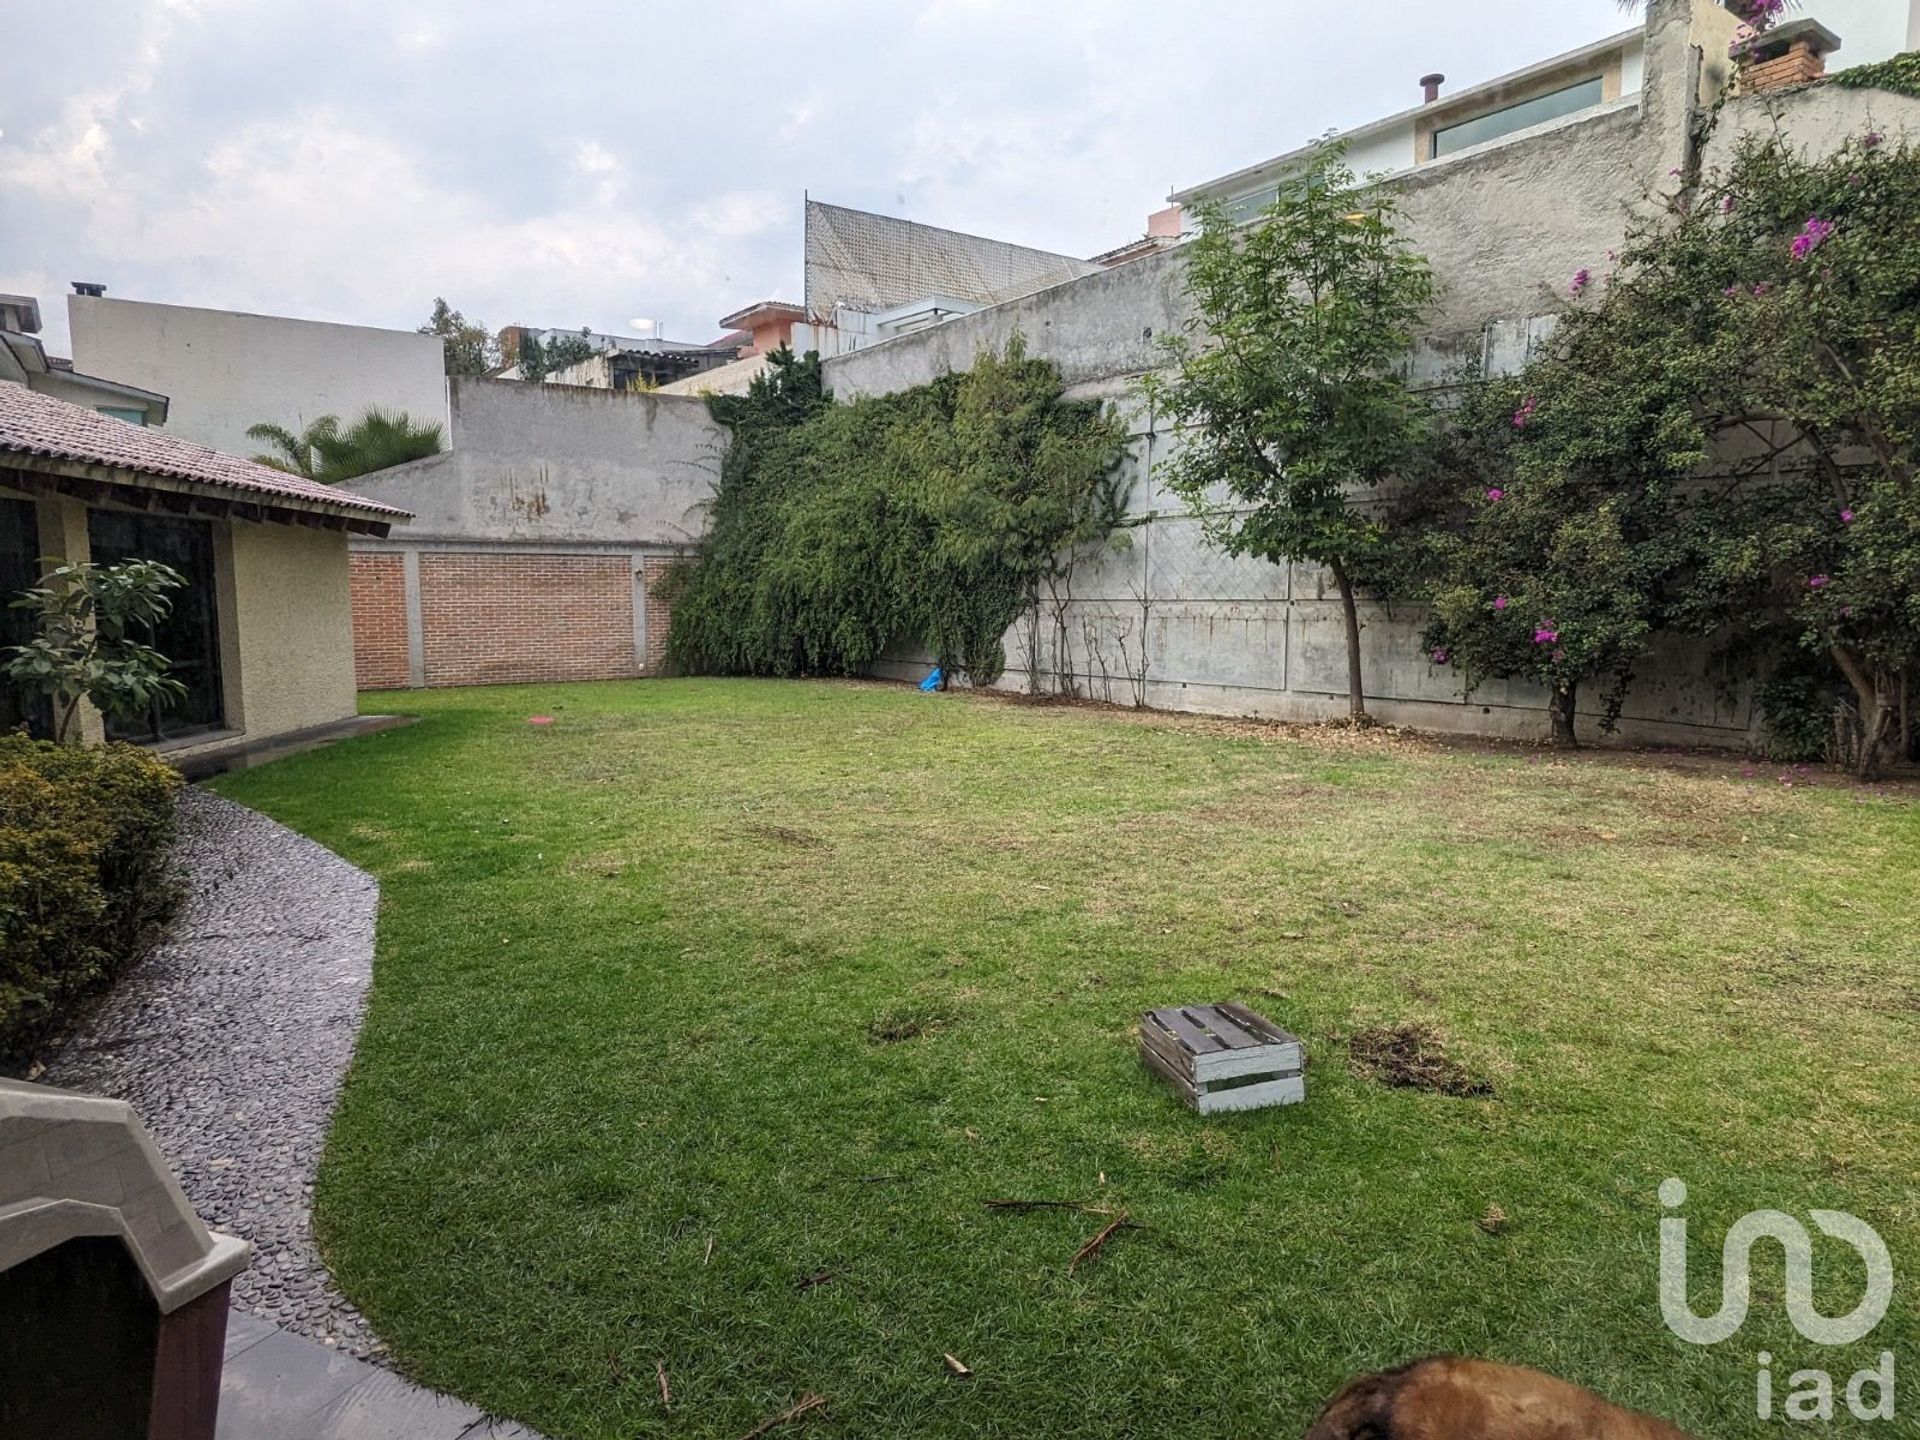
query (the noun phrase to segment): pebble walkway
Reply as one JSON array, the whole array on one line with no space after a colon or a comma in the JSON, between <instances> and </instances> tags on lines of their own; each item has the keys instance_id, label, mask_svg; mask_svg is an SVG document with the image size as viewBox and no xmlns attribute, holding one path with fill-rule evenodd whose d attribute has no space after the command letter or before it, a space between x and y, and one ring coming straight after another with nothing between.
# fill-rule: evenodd
<instances>
[{"instance_id":1,"label":"pebble walkway","mask_svg":"<svg viewBox=\"0 0 1920 1440\"><path fill-rule=\"evenodd\" d=\"M378 889L376 881L329 851L266 817L202 790L184 792L173 864L189 892L168 941L126 975L57 1052L40 1078L43 1083L127 1100L140 1115L199 1214L210 1227L253 1242L254 1262L234 1281L234 1309L357 1357L379 1359L382 1348L367 1323L334 1287L311 1236L312 1183L340 1085L353 1051L371 982Z\"/></svg>"}]
</instances>

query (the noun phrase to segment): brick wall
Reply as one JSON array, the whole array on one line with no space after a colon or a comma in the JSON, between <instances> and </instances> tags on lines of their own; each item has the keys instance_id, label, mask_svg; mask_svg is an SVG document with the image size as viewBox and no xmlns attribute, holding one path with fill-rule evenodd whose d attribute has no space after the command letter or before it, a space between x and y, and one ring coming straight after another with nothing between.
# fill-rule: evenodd
<instances>
[{"instance_id":1,"label":"brick wall","mask_svg":"<svg viewBox=\"0 0 1920 1440\"><path fill-rule=\"evenodd\" d=\"M350 585L356 685L360 690L402 689L410 684L410 674L403 557L395 553L355 553L350 556Z\"/></svg>"},{"instance_id":2,"label":"brick wall","mask_svg":"<svg viewBox=\"0 0 1920 1440\"><path fill-rule=\"evenodd\" d=\"M427 685L438 686L626 678L639 674L634 645L634 574L628 556L422 553L419 562Z\"/></svg>"},{"instance_id":3,"label":"brick wall","mask_svg":"<svg viewBox=\"0 0 1920 1440\"><path fill-rule=\"evenodd\" d=\"M667 557L649 557L644 562L644 580L647 591L645 603L645 637L648 673L660 674L665 667L671 618L671 605L654 591L655 584L665 578L675 561Z\"/></svg>"}]
</instances>

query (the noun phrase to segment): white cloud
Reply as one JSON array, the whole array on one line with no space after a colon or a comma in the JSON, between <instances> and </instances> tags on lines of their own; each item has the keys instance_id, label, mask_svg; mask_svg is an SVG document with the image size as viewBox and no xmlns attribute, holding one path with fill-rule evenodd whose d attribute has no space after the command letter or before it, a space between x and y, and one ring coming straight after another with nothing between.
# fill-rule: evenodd
<instances>
[{"instance_id":1,"label":"white cloud","mask_svg":"<svg viewBox=\"0 0 1920 1440\"><path fill-rule=\"evenodd\" d=\"M9 42L34 63L0 94L0 289L39 292L57 347L65 281L91 278L142 298L390 325L417 324L436 294L489 321L621 328L632 314L661 315L674 335L700 334L740 303L798 288L801 191L1048 248L1091 254L1135 235L1168 189L1267 157L1333 125L1350 125L1405 104L1420 72L1446 68L1462 85L1596 37L1624 24L1614 0L1452 0L1412 7L1399 0L1219 0L1170 7L1159 0L805 0L786 6L639 7L630 0L573 0L561 10L509 0L343 0L308 7L241 0L87 0L86 4L22 6L9 15Z\"/></svg>"}]
</instances>

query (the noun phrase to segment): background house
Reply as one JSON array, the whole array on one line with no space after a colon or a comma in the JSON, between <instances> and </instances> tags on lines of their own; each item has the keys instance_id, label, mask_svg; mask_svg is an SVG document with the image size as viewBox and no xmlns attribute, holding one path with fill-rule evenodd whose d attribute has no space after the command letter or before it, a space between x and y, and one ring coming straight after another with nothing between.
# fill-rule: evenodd
<instances>
[{"instance_id":1,"label":"background house","mask_svg":"<svg viewBox=\"0 0 1920 1440\"><path fill-rule=\"evenodd\" d=\"M68 315L76 370L151 390L168 398L167 426L174 435L235 455L251 455L262 447L245 433L251 425L270 421L297 433L322 416L332 414L349 424L370 408L404 412L417 422L445 424L446 412L443 343L438 337L401 331L121 299L98 293L68 296Z\"/></svg>"}]
</instances>

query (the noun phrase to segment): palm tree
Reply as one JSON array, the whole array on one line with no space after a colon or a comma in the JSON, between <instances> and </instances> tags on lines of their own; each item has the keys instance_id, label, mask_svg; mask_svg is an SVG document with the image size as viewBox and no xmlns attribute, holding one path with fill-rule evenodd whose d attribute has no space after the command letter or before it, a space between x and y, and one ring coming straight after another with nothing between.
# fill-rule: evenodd
<instances>
[{"instance_id":1,"label":"palm tree","mask_svg":"<svg viewBox=\"0 0 1920 1440\"><path fill-rule=\"evenodd\" d=\"M268 422L252 425L246 432L249 438L270 445L270 453L258 453L252 457L255 462L281 471L311 479L316 479L316 456L321 445L334 440L338 433L339 421L334 415L325 415L313 422L297 435L285 427Z\"/></svg>"},{"instance_id":2,"label":"palm tree","mask_svg":"<svg viewBox=\"0 0 1920 1440\"><path fill-rule=\"evenodd\" d=\"M335 483L438 454L442 447L442 427L437 423L417 424L407 414L371 408L346 431L321 435L314 444L320 460L315 478L327 483Z\"/></svg>"},{"instance_id":3,"label":"palm tree","mask_svg":"<svg viewBox=\"0 0 1920 1440\"><path fill-rule=\"evenodd\" d=\"M248 437L268 443L272 451L254 456L256 463L331 485L439 453L442 447L442 428L438 423L418 424L404 413L370 408L351 426L343 430L336 416L322 416L297 435L283 426L265 422L249 427Z\"/></svg>"}]
</instances>

